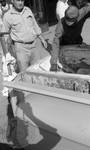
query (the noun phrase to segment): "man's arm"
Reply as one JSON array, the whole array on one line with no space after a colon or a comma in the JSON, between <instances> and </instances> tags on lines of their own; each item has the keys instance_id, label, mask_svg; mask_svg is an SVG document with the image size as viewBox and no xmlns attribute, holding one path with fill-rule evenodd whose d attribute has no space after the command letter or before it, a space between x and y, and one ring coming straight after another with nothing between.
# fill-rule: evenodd
<instances>
[{"instance_id":1,"label":"man's arm","mask_svg":"<svg viewBox=\"0 0 90 150\"><path fill-rule=\"evenodd\" d=\"M33 21L34 29L37 35L41 41L44 47L47 48L47 44L44 38L43 38L41 29L38 24L34 16L34 15L30 9L30 14L32 15Z\"/></svg>"},{"instance_id":2,"label":"man's arm","mask_svg":"<svg viewBox=\"0 0 90 150\"><path fill-rule=\"evenodd\" d=\"M6 33L9 33L6 35L5 33L4 39L2 39L2 43L4 55L7 63L8 65L12 60L13 59L14 61L14 57L11 56L11 50L10 52L11 43L11 41L12 43L10 34L11 28L10 22L9 18L10 20L8 13L6 13L3 18L3 21Z\"/></svg>"},{"instance_id":3,"label":"man's arm","mask_svg":"<svg viewBox=\"0 0 90 150\"><path fill-rule=\"evenodd\" d=\"M1 44L4 56L6 56L6 55L8 52L7 45L6 44L5 37L9 35L8 31L7 33L3 22L2 20L2 29L0 33Z\"/></svg>"},{"instance_id":4,"label":"man's arm","mask_svg":"<svg viewBox=\"0 0 90 150\"><path fill-rule=\"evenodd\" d=\"M8 52L8 51L5 40L4 36L2 36L1 39L1 44L4 56L6 57L6 55Z\"/></svg>"},{"instance_id":5,"label":"man's arm","mask_svg":"<svg viewBox=\"0 0 90 150\"><path fill-rule=\"evenodd\" d=\"M9 46L11 42L10 40L9 42L10 37L9 39L10 35L11 27L10 23L11 21L8 13L6 13L3 18L3 22L5 27L5 30L8 34L9 35L5 35L6 46L8 51L9 51Z\"/></svg>"},{"instance_id":6,"label":"man's arm","mask_svg":"<svg viewBox=\"0 0 90 150\"><path fill-rule=\"evenodd\" d=\"M78 22L80 20L90 12L90 3L87 3L85 6L80 9L79 8L79 13Z\"/></svg>"},{"instance_id":7,"label":"man's arm","mask_svg":"<svg viewBox=\"0 0 90 150\"><path fill-rule=\"evenodd\" d=\"M57 25L56 27L55 34L52 45L51 59L51 64L57 64L58 56L59 58L60 44L60 38L62 37L63 31L63 27L61 21L62 20L60 20Z\"/></svg>"},{"instance_id":8,"label":"man's arm","mask_svg":"<svg viewBox=\"0 0 90 150\"><path fill-rule=\"evenodd\" d=\"M3 22L5 27L5 31L8 32L10 32L10 28L11 28L10 24L11 20L10 17L8 13L5 13L3 17Z\"/></svg>"},{"instance_id":9,"label":"man's arm","mask_svg":"<svg viewBox=\"0 0 90 150\"><path fill-rule=\"evenodd\" d=\"M37 35L40 35L41 33L41 29L38 24L36 20L32 11L31 10L30 8L29 11L29 12L31 16L32 16L34 29Z\"/></svg>"}]
</instances>

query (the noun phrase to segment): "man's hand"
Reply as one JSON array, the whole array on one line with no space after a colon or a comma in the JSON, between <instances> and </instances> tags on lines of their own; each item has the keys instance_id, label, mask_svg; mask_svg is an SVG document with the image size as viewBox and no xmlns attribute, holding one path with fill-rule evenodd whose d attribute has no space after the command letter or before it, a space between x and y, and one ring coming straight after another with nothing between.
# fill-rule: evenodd
<instances>
[{"instance_id":1,"label":"man's hand","mask_svg":"<svg viewBox=\"0 0 90 150\"><path fill-rule=\"evenodd\" d=\"M12 57L10 53L8 52L6 55L6 62L8 65L11 61L11 57Z\"/></svg>"},{"instance_id":2,"label":"man's hand","mask_svg":"<svg viewBox=\"0 0 90 150\"><path fill-rule=\"evenodd\" d=\"M58 70L58 65L56 64L51 64L50 72L51 71L57 72Z\"/></svg>"},{"instance_id":3,"label":"man's hand","mask_svg":"<svg viewBox=\"0 0 90 150\"><path fill-rule=\"evenodd\" d=\"M44 47L47 48L47 43L43 38L42 41L41 41Z\"/></svg>"},{"instance_id":4,"label":"man's hand","mask_svg":"<svg viewBox=\"0 0 90 150\"><path fill-rule=\"evenodd\" d=\"M40 34L39 37L44 47L47 48L47 43L44 38L43 38Z\"/></svg>"},{"instance_id":5,"label":"man's hand","mask_svg":"<svg viewBox=\"0 0 90 150\"><path fill-rule=\"evenodd\" d=\"M16 61L14 57L12 56L11 55L9 52L6 54L6 62L7 64L11 63L15 63Z\"/></svg>"}]
</instances>

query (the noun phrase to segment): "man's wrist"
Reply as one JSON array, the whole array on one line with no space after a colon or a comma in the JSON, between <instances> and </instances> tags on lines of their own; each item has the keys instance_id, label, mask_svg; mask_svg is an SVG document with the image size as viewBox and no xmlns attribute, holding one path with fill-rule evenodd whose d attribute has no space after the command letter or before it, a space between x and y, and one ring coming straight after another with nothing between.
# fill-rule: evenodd
<instances>
[{"instance_id":1,"label":"man's wrist","mask_svg":"<svg viewBox=\"0 0 90 150\"><path fill-rule=\"evenodd\" d=\"M41 34L37 36L39 37L39 38L42 42L44 40L43 36Z\"/></svg>"},{"instance_id":2,"label":"man's wrist","mask_svg":"<svg viewBox=\"0 0 90 150\"><path fill-rule=\"evenodd\" d=\"M55 57L51 56L50 63L51 65L56 64L57 64L57 57Z\"/></svg>"},{"instance_id":3,"label":"man's wrist","mask_svg":"<svg viewBox=\"0 0 90 150\"><path fill-rule=\"evenodd\" d=\"M40 35L42 34L38 35L39 38L43 37Z\"/></svg>"},{"instance_id":4,"label":"man's wrist","mask_svg":"<svg viewBox=\"0 0 90 150\"><path fill-rule=\"evenodd\" d=\"M58 69L58 65L56 64L51 64L50 72L51 71L57 71Z\"/></svg>"}]
</instances>

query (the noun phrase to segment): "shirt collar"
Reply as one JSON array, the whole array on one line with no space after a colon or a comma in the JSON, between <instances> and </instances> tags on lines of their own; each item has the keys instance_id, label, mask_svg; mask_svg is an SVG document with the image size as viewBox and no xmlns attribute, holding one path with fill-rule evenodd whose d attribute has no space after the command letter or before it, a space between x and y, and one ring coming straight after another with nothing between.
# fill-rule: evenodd
<instances>
[{"instance_id":1,"label":"shirt collar","mask_svg":"<svg viewBox=\"0 0 90 150\"><path fill-rule=\"evenodd\" d=\"M66 3L69 1L67 0L66 0L65 4Z\"/></svg>"},{"instance_id":2,"label":"shirt collar","mask_svg":"<svg viewBox=\"0 0 90 150\"><path fill-rule=\"evenodd\" d=\"M68 0L65 1L67 2L63 2L66 3L68 2Z\"/></svg>"},{"instance_id":3,"label":"shirt collar","mask_svg":"<svg viewBox=\"0 0 90 150\"><path fill-rule=\"evenodd\" d=\"M23 14L27 8L25 6L21 12L16 11L12 5L11 12L11 14Z\"/></svg>"}]
</instances>

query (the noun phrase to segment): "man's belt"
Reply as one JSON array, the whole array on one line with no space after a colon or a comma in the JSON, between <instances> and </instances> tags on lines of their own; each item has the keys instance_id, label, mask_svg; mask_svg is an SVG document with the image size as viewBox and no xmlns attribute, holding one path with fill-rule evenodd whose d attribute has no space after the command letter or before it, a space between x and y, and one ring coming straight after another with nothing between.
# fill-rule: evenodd
<instances>
[{"instance_id":1,"label":"man's belt","mask_svg":"<svg viewBox=\"0 0 90 150\"><path fill-rule=\"evenodd\" d=\"M18 41L14 41L17 43L28 44L33 44L35 42L33 41L28 42Z\"/></svg>"},{"instance_id":2,"label":"man's belt","mask_svg":"<svg viewBox=\"0 0 90 150\"><path fill-rule=\"evenodd\" d=\"M9 36L9 32L0 32L0 37L1 37L8 34Z\"/></svg>"}]
</instances>

